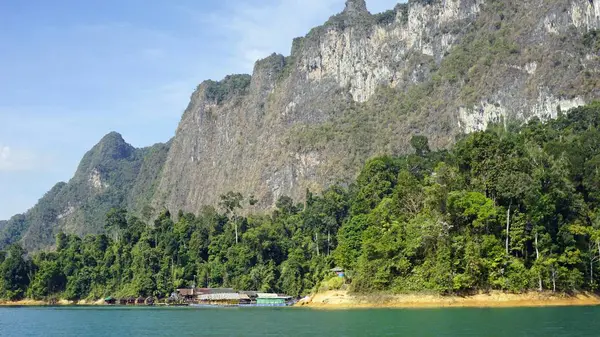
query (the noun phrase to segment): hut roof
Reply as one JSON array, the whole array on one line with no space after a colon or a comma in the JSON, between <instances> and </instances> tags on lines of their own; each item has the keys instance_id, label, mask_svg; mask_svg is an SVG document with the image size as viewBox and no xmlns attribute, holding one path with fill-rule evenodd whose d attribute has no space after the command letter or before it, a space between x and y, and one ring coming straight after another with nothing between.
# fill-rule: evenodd
<instances>
[{"instance_id":1,"label":"hut roof","mask_svg":"<svg viewBox=\"0 0 600 337\"><path fill-rule=\"evenodd\" d=\"M266 293L258 293L258 298L263 299L277 299L275 298L284 299L290 299L291 297L291 296L284 294Z\"/></svg>"},{"instance_id":2,"label":"hut roof","mask_svg":"<svg viewBox=\"0 0 600 337\"><path fill-rule=\"evenodd\" d=\"M177 292L182 296L193 296L194 294L194 290L196 289L190 288L183 288L181 289L177 289Z\"/></svg>"},{"instance_id":3,"label":"hut roof","mask_svg":"<svg viewBox=\"0 0 600 337\"><path fill-rule=\"evenodd\" d=\"M240 294L244 294L250 297L256 297L258 296L258 292L256 291L239 291Z\"/></svg>"},{"instance_id":4,"label":"hut roof","mask_svg":"<svg viewBox=\"0 0 600 337\"><path fill-rule=\"evenodd\" d=\"M207 294L199 295L198 298L201 301L220 301L235 300L239 300L241 299L241 295L237 293L216 293L214 294ZM246 297L247 299L247 294Z\"/></svg>"}]
</instances>

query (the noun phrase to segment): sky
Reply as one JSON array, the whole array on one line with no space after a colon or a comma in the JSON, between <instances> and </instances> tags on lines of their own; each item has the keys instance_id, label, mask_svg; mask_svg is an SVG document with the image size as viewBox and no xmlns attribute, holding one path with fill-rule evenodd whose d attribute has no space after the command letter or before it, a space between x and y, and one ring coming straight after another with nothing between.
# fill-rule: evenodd
<instances>
[{"instance_id":1,"label":"sky","mask_svg":"<svg viewBox=\"0 0 600 337\"><path fill-rule=\"evenodd\" d=\"M0 0L0 221L31 208L56 182L69 180L73 175L82 156L108 132L117 131L133 146L142 147L169 140L174 134L180 118L195 87L205 79L219 80L228 74L251 73L255 61L274 52L289 55L292 39L306 34L312 27L322 24L330 16L343 10L345 0L114 0L91 1L70 0ZM400 0L367 0L368 9L373 13L393 8Z\"/></svg>"}]
</instances>

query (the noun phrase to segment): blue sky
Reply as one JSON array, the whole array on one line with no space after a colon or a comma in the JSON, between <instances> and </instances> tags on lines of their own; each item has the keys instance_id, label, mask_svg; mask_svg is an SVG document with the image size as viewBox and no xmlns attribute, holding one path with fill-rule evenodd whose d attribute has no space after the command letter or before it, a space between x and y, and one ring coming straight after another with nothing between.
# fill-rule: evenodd
<instances>
[{"instance_id":1,"label":"blue sky","mask_svg":"<svg viewBox=\"0 0 600 337\"><path fill-rule=\"evenodd\" d=\"M204 79L219 79L230 73L250 73L255 60L276 52L288 55L293 37L305 35L309 29L324 22L329 16L343 9L345 0L112 0L92 1L70 0L0 0L0 156L0 219L6 219L33 206L38 199L56 183L70 179L84 153L110 131L120 132L126 141L138 147L166 141L173 136L182 113L194 88ZM393 8L399 0L367 0L371 13Z\"/></svg>"}]
</instances>

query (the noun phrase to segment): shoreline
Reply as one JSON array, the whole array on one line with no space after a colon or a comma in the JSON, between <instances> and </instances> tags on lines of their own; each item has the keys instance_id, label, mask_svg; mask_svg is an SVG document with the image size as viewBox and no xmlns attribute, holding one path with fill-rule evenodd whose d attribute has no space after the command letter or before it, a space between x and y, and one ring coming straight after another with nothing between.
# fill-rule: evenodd
<instances>
[{"instance_id":1,"label":"shoreline","mask_svg":"<svg viewBox=\"0 0 600 337\"><path fill-rule=\"evenodd\" d=\"M600 296L593 293L579 293L571 295L565 294L541 293L512 294L500 292L493 292L486 294L480 294L468 296L446 296L427 294L416 294L394 295L383 294L369 295L353 295L345 291L329 291L319 293L298 302L294 307L331 310L385 308L425 309L442 308L504 308L537 307L592 306L600 305Z\"/></svg>"},{"instance_id":2,"label":"shoreline","mask_svg":"<svg viewBox=\"0 0 600 337\"><path fill-rule=\"evenodd\" d=\"M600 295L594 293L584 292L573 294L556 294L549 292L533 292L522 294L514 294L499 292L484 293L467 296L445 296L425 293L405 294L400 295L384 294L356 295L344 290L320 292L297 302L293 307L314 309L331 310L360 309L424 309L447 308L508 308L531 307L600 306ZM0 300L0 307L57 307L110 306L102 300L92 301L87 300L77 301L60 300L54 303L38 300L25 299L17 301Z\"/></svg>"},{"instance_id":3,"label":"shoreline","mask_svg":"<svg viewBox=\"0 0 600 337\"><path fill-rule=\"evenodd\" d=\"M24 300L12 301L4 300L0 300L0 308L3 307L50 307L73 306L105 306L104 300L91 301L83 300L79 301L59 300L55 303L50 303L46 301L29 299L22 299Z\"/></svg>"}]
</instances>

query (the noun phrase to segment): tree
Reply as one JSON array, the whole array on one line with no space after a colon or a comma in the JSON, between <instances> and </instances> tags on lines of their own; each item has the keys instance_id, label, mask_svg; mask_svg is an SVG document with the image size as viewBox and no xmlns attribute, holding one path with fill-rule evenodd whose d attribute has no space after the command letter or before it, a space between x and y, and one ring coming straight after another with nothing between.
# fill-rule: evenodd
<instances>
[{"instance_id":1,"label":"tree","mask_svg":"<svg viewBox=\"0 0 600 337\"><path fill-rule=\"evenodd\" d=\"M476 234L484 229L486 233L495 232L497 221L497 212L492 200L486 198L483 194L476 192L456 191L458 192L451 192L448 197L448 210L452 223L459 227L470 226Z\"/></svg>"},{"instance_id":2,"label":"tree","mask_svg":"<svg viewBox=\"0 0 600 337\"><path fill-rule=\"evenodd\" d=\"M29 288L29 296L30 296L36 299L42 299L54 294L64 291L66 286L67 281L57 261L51 260L43 260L39 262L37 270Z\"/></svg>"},{"instance_id":3,"label":"tree","mask_svg":"<svg viewBox=\"0 0 600 337\"><path fill-rule=\"evenodd\" d=\"M429 143L428 138L425 136L417 135L412 137L410 143L413 148L418 156L424 156L430 152Z\"/></svg>"},{"instance_id":4,"label":"tree","mask_svg":"<svg viewBox=\"0 0 600 337\"><path fill-rule=\"evenodd\" d=\"M226 194L221 196L220 206L224 209L227 215L232 214L232 219L234 224L235 230L235 241L237 245L239 243L238 234L238 220L236 210L241 208L241 203L243 200L243 196L239 193L235 193L230 191Z\"/></svg>"},{"instance_id":5,"label":"tree","mask_svg":"<svg viewBox=\"0 0 600 337\"><path fill-rule=\"evenodd\" d=\"M594 277L595 262L600 261L600 215L592 213L590 217L591 222L591 226L588 226L580 224L574 224L569 227L569 231L573 234L583 236L588 243L587 246L587 251L589 263L589 283L593 290L597 287L597 283Z\"/></svg>"},{"instance_id":6,"label":"tree","mask_svg":"<svg viewBox=\"0 0 600 337\"><path fill-rule=\"evenodd\" d=\"M345 224L341 228L338 235L338 246L334 252L334 257L337 264L349 270L354 270L359 256L361 255L362 237L363 233L368 227L368 219L367 215L359 215L352 218Z\"/></svg>"},{"instance_id":7,"label":"tree","mask_svg":"<svg viewBox=\"0 0 600 337\"><path fill-rule=\"evenodd\" d=\"M120 241L122 235L121 234L127 227L127 210L120 208L113 208L107 213L106 218L106 223L105 227L109 230L113 231L115 234L115 239L117 242Z\"/></svg>"},{"instance_id":8,"label":"tree","mask_svg":"<svg viewBox=\"0 0 600 337\"><path fill-rule=\"evenodd\" d=\"M369 160L357 178L356 187L357 191L351 208L352 214L356 214L367 213L381 202L382 199L392 194L394 188L397 181L399 169L396 162L392 158L386 157L382 157Z\"/></svg>"},{"instance_id":9,"label":"tree","mask_svg":"<svg viewBox=\"0 0 600 337\"><path fill-rule=\"evenodd\" d=\"M17 300L23 298L30 280L29 277L31 266L29 262L25 260L24 256L26 252L24 250L19 244L15 244L8 247L7 256L0 267L0 274L2 285L0 288L4 290L4 296L12 300Z\"/></svg>"}]
</instances>

